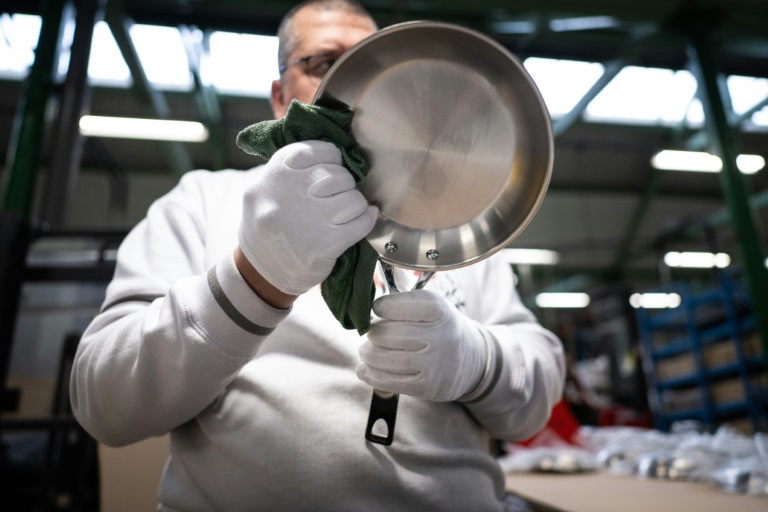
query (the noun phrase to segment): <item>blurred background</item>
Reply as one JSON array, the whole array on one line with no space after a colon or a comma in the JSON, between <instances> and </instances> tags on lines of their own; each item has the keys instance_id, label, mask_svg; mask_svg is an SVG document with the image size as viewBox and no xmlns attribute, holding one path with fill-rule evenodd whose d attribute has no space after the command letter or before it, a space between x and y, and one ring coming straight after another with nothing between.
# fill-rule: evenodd
<instances>
[{"instance_id":1,"label":"blurred background","mask_svg":"<svg viewBox=\"0 0 768 512\"><path fill-rule=\"evenodd\" d=\"M761 0L522 0L508 1L362 0L381 28L409 20L429 19L459 24L487 34L514 53L534 79L549 110L555 139L555 164L547 197L529 228L505 250L516 277L519 294L543 324L561 336L569 358L570 376L565 398L582 425L640 425L668 431L676 421L695 420L711 431L725 422L750 435L768 425L767 369L768 311L768 278L765 252L768 211L768 2ZM273 118L267 98L277 73L277 24L295 2L228 0L4 0L0 12L0 247L0 361L2 480L15 483L14 496L28 496L29 510L81 510L98 501L96 447L71 419L66 389L69 367L80 335L99 308L114 267L115 249L155 199L171 189L183 173L195 169L247 169L262 162L235 147L236 134L250 123ZM158 126L143 124L146 120L184 121Z\"/></svg>"}]
</instances>

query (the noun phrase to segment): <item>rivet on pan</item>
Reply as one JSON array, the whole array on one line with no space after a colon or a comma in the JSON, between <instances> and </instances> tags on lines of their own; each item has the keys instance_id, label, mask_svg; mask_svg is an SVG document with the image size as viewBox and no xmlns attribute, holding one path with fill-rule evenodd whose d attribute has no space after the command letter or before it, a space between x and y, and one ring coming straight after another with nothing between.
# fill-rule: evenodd
<instances>
[{"instance_id":1,"label":"rivet on pan","mask_svg":"<svg viewBox=\"0 0 768 512\"><path fill-rule=\"evenodd\" d=\"M384 247L386 251L392 253L397 251L398 247L396 243L392 242L387 242Z\"/></svg>"},{"instance_id":2,"label":"rivet on pan","mask_svg":"<svg viewBox=\"0 0 768 512\"><path fill-rule=\"evenodd\" d=\"M426 255L427 259L432 260L437 260L439 256L439 252L435 249L432 249L427 251Z\"/></svg>"}]
</instances>

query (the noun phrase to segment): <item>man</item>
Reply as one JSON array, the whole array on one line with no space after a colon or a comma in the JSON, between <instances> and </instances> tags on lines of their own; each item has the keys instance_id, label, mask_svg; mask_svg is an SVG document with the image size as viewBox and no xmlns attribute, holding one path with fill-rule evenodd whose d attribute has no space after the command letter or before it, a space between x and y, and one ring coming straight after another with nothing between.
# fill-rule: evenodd
<instances>
[{"instance_id":1,"label":"man","mask_svg":"<svg viewBox=\"0 0 768 512\"><path fill-rule=\"evenodd\" d=\"M247 171L194 172L186 175L175 189L155 203L119 249L117 270L101 312L84 333L73 370L71 396L77 419L98 440L115 447L170 432L171 452L159 489L159 511L416 510L499 511L504 488L503 474L488 449L489 438L526 439L543 426L562 391L564 368L560 343L521 304L513 286L509 265L493 257L460 270L438 273L423 290L381 296L374 305L375 323L366 337L341 328L322 300L319 287L342 251L368 234L379 212L360 195L342 164L339 150L327 142L311 141L285 146L262 167ZM291 99L309 102L329 62L377 29L358 4L337 0L308 1L289 13L281 26L281 79L273 84L271 101L276 117L283 116ZM366 442L364 436L372 386L402 394L394 443L390 447Z\"/></svg>"}]
</instances>

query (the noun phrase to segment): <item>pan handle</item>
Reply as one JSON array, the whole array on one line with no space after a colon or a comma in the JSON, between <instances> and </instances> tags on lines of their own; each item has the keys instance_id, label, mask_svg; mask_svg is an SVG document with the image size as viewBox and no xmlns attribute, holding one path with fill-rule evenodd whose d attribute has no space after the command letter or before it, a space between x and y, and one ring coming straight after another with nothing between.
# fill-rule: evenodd
<instances>
[{"instance_id":1,"label":"pan handle","mask_svg":"<svg viewBox=\"0 0 768 512\"><path fill-rule=\"evenodd\" d=\"M400 291L397 286L394 273L395 266L386 262L381 262L388 288L390 293L396 293ZM434 272L429 271L427 272L419 272L419 276L411 291L421 289L424 287L434 274Z\"/></svg>"},{"instance_id":2,"label":"pan handle","mask_svg":"<svg viewBox=\"0 0 768 512\"><path fill-rule=\"evenodd\" d=\"M370 408L365 437L370 442L390 446L393 440L399 396L398 394L385 391L374 388ZM397 286L394 274L394 266L385 262L381 262L390 294L400 292ZM419 277L411 290L417 290L423 288L435 272L420 272ZM386 425L386 432L373 432L381 427L374 427L380 419Z\"/></svg>"}]
</instances>

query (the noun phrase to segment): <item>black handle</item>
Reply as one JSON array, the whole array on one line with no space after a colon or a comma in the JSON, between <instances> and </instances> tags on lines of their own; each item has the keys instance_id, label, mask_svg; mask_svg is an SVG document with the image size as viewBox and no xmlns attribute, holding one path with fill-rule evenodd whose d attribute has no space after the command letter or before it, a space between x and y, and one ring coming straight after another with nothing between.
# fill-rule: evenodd
<instances>
[{"instance_id":1,"label":"black handle","mask_svg":"<svg viewBox=\"0 0 768 512\"><path fill-rule=\"evenodd\" d=\"M374 389L373 392L365 437L367 441L388 446L392 444L396 419L399 395L397 394ZM399 291L395 280L394 267L392 264L382 261L381 264L384 271L386 281L389 289L389 293L398 293ZM419 278L411 290L417 290L423 288L435 272L419 272ZM384 437L373 432L374 426L381 419L386 425L387 431Z\"/></svg>"},{"instance_id":2,"label":"black handle","mask_svg":"<svg viewBox=\"0 0 768 512\"><path fill-rule=\"evenodd\" d=\"M394 431L397 413L399 395L374 389L373 391L365 438L371 442L388 446L392 443L394 435ZM374 426L378 420L382 420L386 425L387 429L386 436L377 435L373 432Z\"/></svg>"}]
</instances>

